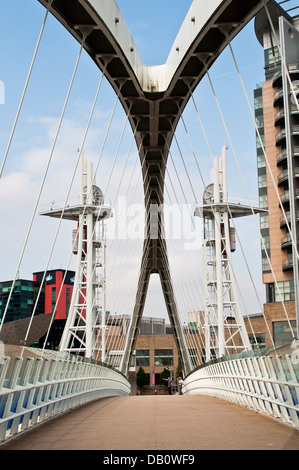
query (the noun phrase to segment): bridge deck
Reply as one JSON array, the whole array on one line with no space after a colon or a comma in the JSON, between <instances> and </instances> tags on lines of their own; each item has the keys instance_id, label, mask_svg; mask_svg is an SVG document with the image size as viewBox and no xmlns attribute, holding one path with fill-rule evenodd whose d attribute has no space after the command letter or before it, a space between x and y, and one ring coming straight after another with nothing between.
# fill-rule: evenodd
<instances>
[{"instance_id":1,"label":"bridge deck","mask_svg":"<svg viewBox=\"0 0 299 470\"><path fill-rule=\"evenodd\" d=\"M0 450L161 450L165 451L174 450L299 450L299 432L275 421L244 408L218 399L201 396L176 396L137 396L108 398L86 405L43 424L38 428L11 440L2 446Z\"/></svg>"}]
</instances>

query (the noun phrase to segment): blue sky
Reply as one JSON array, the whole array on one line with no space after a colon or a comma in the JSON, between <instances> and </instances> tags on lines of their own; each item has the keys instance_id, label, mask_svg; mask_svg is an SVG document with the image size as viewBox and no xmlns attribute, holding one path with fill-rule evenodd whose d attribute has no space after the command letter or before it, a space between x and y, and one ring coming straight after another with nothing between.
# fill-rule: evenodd
<instances>
[{"instance_id":1,"label":"blue sky","mask_svg":"<svg viewBox=\"0 0 299 470\"><path fill-rule=\"evenodd\" d=\"M2 232L0 280L13 279L43 172L51 147L79 49L78 45L54 18L49 17L0 185L0 212ZM10 0L2 5L0 21L0 81L5 85L5 103L0 106L0 153L2 161L45 12L37 0ZM58 144L53 155L53 162L39 206L39 210L46 210L54 199L58 205L64 201L66 189L83 135L100 77L99 71L87 55L83 52ZM118 4L133 36L143 63L153 65L164 63L183 20L191 4L191 0L119 0ZM216 62L210 72L242 171L246 176L246 184L252 200L257 200L257 178L254 127L231 55L227 48ZM253 91L257 83L264 81L263 51L254 34L254 25L251 21L232 43L248 95L253 106ZM47 261L47 247L51 245L56 227L53 220L36 216L34 228L20 271L20 277L31 279L32 272L44 269ZM223 145L227 144L227 137L208 81L205 77L194 94L214 156L219 154ZM116 96L109 85L105 82L86 144L85 155L96 163ZM189 103L183 115L206 182L208 185L211 162L193 105ZM104 189L108 180L109 170L125 120L123 110L118 106L97 179L98 184ZM240 227L261 295L265 296L260 274L260 261L259 236L252 221L246 220ZM66 268L71 240L71 227L66 221L49 268ZM200 200L203 189L200 179L196 174L192 153L181 125L178 125L177 134ZM246 194L230 149L228 153L229 194L246 200ZM153 278L145 315L158 316L165 313L158 280ZM132 135L127 128L113 182L106 196L113 200ZM179 261L191 265L192 276L198 268L199 260L195 260L194 253L181 252ZM120 313L129 313L130 305L124 299L121 304L112 304L111 309ZM248 295L243 263L236 257L236 264L240 278L244 279L244 292ZM131 265L133 280L136 275L142 243L139 239L135 263ZM183 179L183 174L178 151L174 145L173 154ZM185 179L184 182L190 204L194 206L194 199ZM132 170L137 149L133 149L128 169ZM258 303L253 303L251 314L259 309ZM296 6L297 2L289 1L288 8ZM72 193L73 201L77 196L76 186ZM126 193L124 185L119 193ZM172 172L174 185L178 185Z\"/></svg>"}]
</instances>

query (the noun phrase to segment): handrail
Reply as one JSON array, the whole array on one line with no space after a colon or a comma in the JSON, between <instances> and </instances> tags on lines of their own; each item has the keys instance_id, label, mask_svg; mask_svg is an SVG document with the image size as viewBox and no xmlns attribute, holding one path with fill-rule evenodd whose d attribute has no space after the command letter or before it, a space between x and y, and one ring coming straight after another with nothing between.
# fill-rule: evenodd
<instances>
[{"instance_id":1,"label":"handrail","mask_svg":"<svg viewBox=\"0 0 299 470\"><path fill-rule=\"evenodd\" d=\"M273 351L273 355L234 359L212 364L197 370L186 377L183 390L184 394L208 395L224 399L249 408L273 418L277 419L299 430L299 349L298 340L290 347L294 350L283 356Z\"/></svg>"},{"instance_id":2,"label":"handrail","mask_svg":"<svg viewBox=\"0 0 299 470\"><path fill-rule=\"evenodd\" d=\"M12 362L10 357L6 356L2 357L0 363L0 442L5 442L10 438L33 427L48 419L75 407L100 398L115 396L130 396L131 390L130 384L124 375L115 370L110 366L94 361L85 361L78 357L53 352L47 357L39 357L36 349L37 354L24 358L17 355ZM29 354L33 352L33 348L27 348L26 352Z\"/></svg>"}]
</instances>

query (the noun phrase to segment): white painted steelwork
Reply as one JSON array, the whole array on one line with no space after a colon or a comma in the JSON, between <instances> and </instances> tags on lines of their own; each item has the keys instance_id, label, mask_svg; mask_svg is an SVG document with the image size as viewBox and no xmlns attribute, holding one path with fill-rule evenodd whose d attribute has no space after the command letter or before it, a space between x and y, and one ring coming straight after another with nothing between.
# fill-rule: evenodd
<instances>
[{"instance_id":1,"label":"white painted steelwork","mask_svg":"<svg viewBox=\"0 0 299 470\"><path fill-rule=\"evenodd\" d=\"M220 157L215 157L211 174L211 183L205 189L203 196L203 206L195 206L195 215L203 218L204 235L203 244L203 261L205 288L205 345L206 361L210 361L212 357L212 350L214 350L217 358L233 352L238 352L242 350L251 350L251 347L239 301L237 283L233 269L232 254L235 250L235 231L231 221L236 218L266 212L265 210L228 202L227 182L226 147L224 146Z\"/></svg>"},{"instance_id":2,"label":"white painted steelwork","mask_svg":"<svg viewBox=\"0 0 299 470\"><path fill-rule=\"evenodd\" d=\"M60 351L79 353L84 353L87 358L97 359L101 349L101 360L105 362L106 308L106 228L105 221L112 216L112 209L110 204L105 203L102 191L95 184L95 175L93 171L92 163L81 155L81 161L79 205L42 212L41 215L77 221L78 228L73 236L73 252L77 254L77 264L72 299L60 345Z\"/></svg>"},{"instance_id":3,"label":"white painted steelwork","mask_svg":"<svg viewBox=\"0 0 299 470\"><path fill-rule=\"evenodd\" d=\"M19 356L12 359L8 356L1 357L0 366L0 443L41 423L50 418L61 414L78 406L100 398L115 396L125 396L130 395L131 391L129 382L122 374L107 366L93 361L87 361L81 357L53 351L43 351L33 348L24 348L23 353L27 356L26 358Z\"/></svg>"},{"instance_id":4,"label":"white painted steelwork","mask_svg":"<svg viewBox=\"0 0 299 470\"><path fill-rule=\"evenodd\" d=\"M299 388L298 345L296 350L285 355L279 354L275 351L271 354L258 357L243 357L211 363L195 371L185 378L183 393L190 395L206 395L219 398L247 407L267 416L277 419L290 426L299 429Z\"/></svg>"},{"instance_id":5,"label":"white painted steelwork","mask_svg":"<svg viewBox=\"0 0 299 470\"><path fill-rule=\"evenodd\" d=\"M138 329L140 325L151 275L159 274L165 302L184 373L188 373L193 369L178 315L177 305L169 265L167 245L164 239L163 210L158 220L157 237L153 239L150 232L150 208L156 205L163 209L164 199L164 188L167 160L176 127L185 108L193 92L206 73L228 44L263 7L270 0L251 0L246 2L238 0L193 0L185 19L171 49L165 64L149 66L142 63L135 43L115 0L72 0L71 4L60 0L39 0L60 22L84 48L105 76L115 91L122 105L130 123L134 134L143 170L144 202L146 211L145 224L145 237L135 304L121 367L122 372L126 374L135 348Z\"/></svg>"}]
</instances>

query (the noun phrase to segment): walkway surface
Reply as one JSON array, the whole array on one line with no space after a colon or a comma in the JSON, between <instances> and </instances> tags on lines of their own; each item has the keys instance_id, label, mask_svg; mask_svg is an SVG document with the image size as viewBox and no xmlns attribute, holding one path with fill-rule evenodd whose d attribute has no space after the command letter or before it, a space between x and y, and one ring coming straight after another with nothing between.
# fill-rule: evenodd
<instances>
[{"instance_id":1,"label":"walkway surface","mask_svg":"<svg viewBox=\"0 0 299 470\"><path fill-rule=\"evenodd\" d=\"M106 398L86 405L51 420L3 445L0 450L161 450L165 451L172 450L299 450L299 432L287 426L242 407L215 398L200 396L176 396L137 396Z\"/></svg>"}]
</instances>

